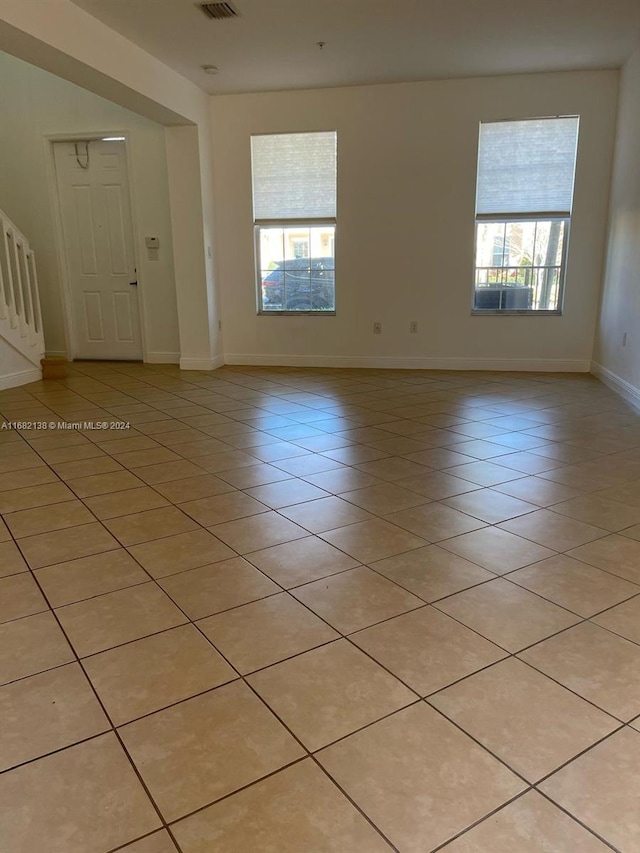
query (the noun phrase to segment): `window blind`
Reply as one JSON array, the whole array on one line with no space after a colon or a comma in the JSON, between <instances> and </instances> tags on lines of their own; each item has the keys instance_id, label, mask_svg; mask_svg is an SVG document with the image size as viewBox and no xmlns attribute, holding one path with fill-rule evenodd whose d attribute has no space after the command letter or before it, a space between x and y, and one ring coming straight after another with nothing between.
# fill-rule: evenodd
<instances>
[{"instance_id":1,"label":"window blind","mask_svg":"<svg viewBox=\"0 0 640 853\"><path fill-rule=\"evenodd\" d=\"M253 136L251 140L252 154L254 220L271 220L336 218L336 131L324 132L267 135Z\"/></svg>"},{"instance_id":2,"label":"window blind","mask_svg":"<svg viewBox=\"0 0 640 853\"><path fill-rule=\"evenodd\" d=\"M577 116L516 121L481 123L480 130L476 211L478 215L490 214L571 213L579 121Z\"/></svg>"}]
</instances>

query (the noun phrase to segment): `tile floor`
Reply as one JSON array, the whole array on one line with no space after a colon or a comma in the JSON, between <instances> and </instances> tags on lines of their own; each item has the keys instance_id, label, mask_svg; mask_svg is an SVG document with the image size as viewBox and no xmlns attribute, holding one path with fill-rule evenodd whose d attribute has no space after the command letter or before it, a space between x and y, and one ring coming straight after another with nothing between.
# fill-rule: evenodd
<instances>
[{"instance_id":1,"label":"tile floor","mask_svg":"<svg viewBox=\"0 0 640 853\"><path fill-rule=\"evenodd\" d=\"M3 853L384 853L585 853L640 852L640 416L591 376L225 367L210 374L123 363L75 363L66 380L0 392L0 420L24 425L0 431L0 843ZM56 424L89 422L122 425L123 429L59 429Z\"/></svg>"}]
</instances>

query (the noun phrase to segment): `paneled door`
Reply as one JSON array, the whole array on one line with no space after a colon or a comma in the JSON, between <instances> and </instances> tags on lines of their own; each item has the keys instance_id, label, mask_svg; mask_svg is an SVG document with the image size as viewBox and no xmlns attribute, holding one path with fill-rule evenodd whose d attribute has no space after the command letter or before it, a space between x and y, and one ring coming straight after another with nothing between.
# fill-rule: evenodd
<instances>
[{"instance_id":1,"label":"paneled door","mask_svg":"<svg viewBox=\"0 0 640 853\"><path fill-rule=\"evenodd\" d=\"M125 141L92 140L88 142L67 142L53 143L72 316L73 354L75 358L141 360L143 355L135 265L132 221L127 172Z\"/></svg>"}]
</instances>

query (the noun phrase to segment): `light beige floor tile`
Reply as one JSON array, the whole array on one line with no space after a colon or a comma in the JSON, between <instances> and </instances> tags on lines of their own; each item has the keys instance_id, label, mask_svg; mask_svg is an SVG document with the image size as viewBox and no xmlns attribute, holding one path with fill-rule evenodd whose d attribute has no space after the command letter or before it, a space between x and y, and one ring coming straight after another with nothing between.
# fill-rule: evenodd
<instances>
[{"instance_id":1,"label":"light beige floor tile","mask_svg":"<svg viewBox=\"0 0 640 853\"><path fill-rule=\"evenodd\" d=\"M426 696L506 656L504 651L454 620L432 608L423 608L397 617L352 635L351 640L422 696Z\"/></svg>"},{"instance_id":2,"label":"light beige floor tile","mask_svg":"<svg viewBox=\"0 0 640 853\"><path fill-rule=\"evenodd\" d=\"M575 817L590 827L618 850L631 852L640 849L640 812L637 807L637 793L640 787L640 733L626 729L615 734L558 772L541 786L541 790Z\"/></svg>"},{"instance_id":3,"label":"light beige floor tile","mask_svg":"<svg viewBox=\"0 0 640 853\"><path fill-rule=\"evenodd\" d=\"M310 531L317 534L350 524L371 519L371 514L336 496L332 496L280 509L280 514Z\"/></svg>"},{"instance_id":4,"label":"light beige floor tile","mask_svg":"<svg viewBox=\"0 0 640 853\"><path fill-rule=\"evenodd\" d=\"M430 503L425 505L404 510L386 516L386 520L415 534L430 542L440 541L484 527L484 523L476 518L439 503Z\"/></svg>"},{"instance_id":5,"label":"light beige floor tile","mask_svg":"<svg viewBox=\"0 0 640 853\"><path fill-rule=\"evenodd\" d=\"M577 497L582 494L582 490L577 489L537 477L532 476L521 479L497 485L493 488L500 492L525 501L544 507L548 506Z\"/></svg>"},{"instance_id":6,"label":"light beige floor tile","mask_svg":"<svg viewBox=\"0 0 640 853\"><path fill-rule=\"evenodd\" d=\"M314 535L250 553L248 560L284 588L290 588L356 567L358 562Z\"/></svg>"},{"instance_id":7,"label":"light beige floor tile","mask_svg":"<svg viewBox=\"0 0 640 853\"><path fill-rule=\"evenodd\" d=\"M395 456L391 456L386 458L358 464L357 468L362 472L387 481L397 481L426 473L428 469L424 466L412 461Z\"/></svg>"},{"instance_id":8,"label":"light beige floor tile","mask_svg":"<svg viewBox=\"0 0 640 853\"><path fill-rule=\"evenodd\" d=\"M0 625L0 685L70 662L74 659L74 655L52 613L43 612L36 615L16 620Z\"/></svg>"},{"instance_id":9,"label":"light beige floor tile","mask_svg":"<svg viewBox=\"0 0 640 853\"><path fill-rule=\"evenodd\" d=\"M67 482L71 480L85 477L114 472L123 471L124 469L119 463L109 456L103 456L84 460L74 461L54 464L51 466L61 479Z\"/></svg>"},{"instance_id":10,"label":"light beige floor tile","mask_svg":"<svg viewBox=\"0 0 640 853\"><path fill-rule=\"evenodd\" d=\"M203 636L192 625L184 625L87 658L84 662L87 673L113 721L117 726L216 687L237 677L234 671Z\"/></svg>"},{"instance_id":11,"label":"light beige floor tile","mask_svg":"<svg viewBox=\"0 0 640 853\"><path fill-rule=\"evenodd\" d=\"M247 678L248 682L286 725L310 751L315 751L417 700L416 695L346 640L339 640L269 667Z\"/></svg>"},{"instance_id":12,"label":"light beige floor tile","mask_svg":"<svg viewBox=\"0 0 640 853\"><path fill-rule=\"evenodd\" d=\"M191 570L160 579L159 583L190 619L198 619L280 592L280 588L241 557L237 557L210 565Z\"/></svg>"},{"instance_id":13,"label":"light beige floor tile","mask_svg":"<svg viewBox=\"0 0 640 853\"><path fill-rule=\"evenodd\" d=\"M405 853L420 853L437 847L523 790L524 783L435 711L422 703L399 712L320 752L319 761L346 792L393 844Z\"/></svg>"},{"instance_id":14,"label":"light beige floor tile","mask_svg":"<svg viewBox=\"0 0 640 853\"><path fill-rule=\"evenodd\" d=\"M396 485L416 492L434 500L441 500L456 495L477 490L479 486L469 481L442 471L428 471L423 473L396 481Z\"/></svg>"},{"instance_id":15,"label":"light beige floor tile","mask_svg":"<svg viewBox=\"0 0 640 853\"><path fill-rule=\"evenodd\" d=\"M240 519L213 526L211 532L238 553L244 554L287 542L307 536L309 532L273 511L256 516Z\"/></svg>"},{"instance_id":16,"label":"light beige floor tile","mask_svg":"<svg viewBox=\"0 0 640 853\"><path fill-rule=\"evenodd\" d=\"M493 574L466 560L435 545L431 545L369 564L371 568L428 602L434 601L493 578Z\"/></svg>"},{"instance_id":17,"label":"light beige floor tile","mask_svg":"<svg viewBox=\"0 0 640 853\"><path fill-rule=\"evenodd\" d=\"M0 688L0 716L2 723L0 730L0 771L48 754L108 730L110 725L79 665L74 663L31 676Z\"/></svg>"},{"instance_id":18,"label":"light beige floor tile","mask_svg":"<svg viewBox=\"0 0 640 853\"><path fill-rule=\"evenodd\" d=\"M57 564L36 571L36 577L53 608L149 581L149 577L131 557L124 550L120 549Z\"/></svg>"},{"instance_id":19,"label":"light beige floor tile","mask_svg":"<svg viewBox=\"0 0 640 853\"><path fill-rule=\"evenodd\" d=\"M360 445L352 444L347 446L342 446L323 451L322 455L345 465L353 465L382 458L389 455L366 445Z\"/></svg>"},{"instance_id":20,"label":"light beige floor tile","mask_svg":"<svg viewBox=\"0 0 640 853\"><path fill-rule=\"evenodd\" d=\"M289 595L282 593L207 618L199 622L198 626L241 674L245 674L331 641L340 637L335 631Z\"/></svg>"},{"instance_id":21,"label":"light beige floor tile","mask_svg":"<svg viewBox=\"0 0 640 853\"><path fill-rule=\"evenodd\" d=\"M308 475L341 468L341 463L322 455L314 453L307 456L302 456L289 459L280 460L274 463L274 466L293 477L300 477Z\"/></svg>"},{"instance_id":22,"label":"light beige floor tile","mask_svg":"<svg viewBox=\"0 0 640 853\"><path fill-rule=\"evenodd\" d=\"M38 455L29 451L8 455L0 458L0 474L3 474L42 466L45 464Z\"/></svg>"},{"instance_id":23,"label":"light beige floor tile","mask_svg":"<svg viewBox=\"0 0 640 853\"><path fill-rule=\"evenodd\" d=\"M40 454L45 461L49 464L59 463L99 457L104 455L103 451L91 442L85 441L82 445L59 447L47 449L40 449Z\"/></svg>"},{"instance_id":24,"label":"light beige floor tile","mask_svg":"<svg viewBox=\"0 0 640 853\"><path fill-rule=\"evenodd\" d=\"M198 457L197 461L197 465L210 473L218 473L256 464L256 457L242 451L229 449L229 451L215 453L204 456Z\"/></svg>"},{"instance_id":25,"label":"light beige floor tile","mask_svg":"<svg viewBox=\"0 0 640 853\"><path fill-rule=\"evenodd\" d=\"M135 472L137 476L146 483L150 485L162 484L177 480L181 480L204 474L203 468L187 460L179 460L181 461L166 462L137 468Z\"/></svg>"},{"instance_id":26,"label":"light beige floor tile","mask_svg":"<svg viewBox=\"0 0 640 853\"><path fill-rule=\"evenodd\" d=\"M620 726L619 722L520 661L510 658L473 675L430 698L430 702L515 771L531 782L536 782Z\"/></svg>"},{"instance_id":27,"label":"light beige floor tile","mask_svg":"<svg viewBox=\"0 0 640 853\"><path fill-rule=\"evenodd\" d=\"M64 529L75 526L94 522L95 518L82 502L76 500L23 510L5 515L5 520L15 538L19 539L29 536Z\"/></svg>"},{"instance_id":28,"label":"light beige floor tile","mask_svg":"<svg viewBox=\"0 0 640 853\"><path fill-rule=\"evenodd\" d=\"M525 853L606 853L611 850L576 822L537 793L532 791L505 807L442 849L441 853Z\"/></svg>"},{"instance_id":29,"label":"light beige floor tile","mask_svg":"<svg viewBox=\"0 0 640 853\"><path fill-rule=\"evenodd\" d=\"M524 515L537 509L537 505L509 496L490 488L486 488L449 498L443 503L469 515L491 524L495 524L519 516Z\"/></svg>"},{"instance_id":30,"label":"light beige floor tile","mask_svg":"<svg viewBox=\"0 0 640 853\"><path fill-rule=\"evenodd\" d=\"M507 467L519 472L532 475L556 468L562 466L563 462L528 451L522 451L500 457L500 465Z\"/></svg>"},{"instance_id":31,"label":"light beige floor tile","mask_svg":"<svg viewBox=\"0 0 640 853\"><path fill-rule=\"evenodd\" d=\"M383 515L427 503L429 499L394 484L385 482L378 485L343 493L341 498L375 515Z\"/></svg>"},{"instance_id":32,"label":"light beige floor tile","mask_svg":"<svg viewBox=\"0 0 640 853\"><path fill-rule=\"evenodd\" d=\"M511 652L515 652L554 634L579 621L575 615L503 579L498 579L462 592L437 603L436 607Z\"/></svg>"},{"instance_id":33,"label":"light beige floor tile","mask_svg":"<svg viewBox=\"0 0 640 853\"><path fill-rule=\"evenodd\" d=\"M120 464L129 470L135 470L140 467L165 463L166 462L179 461L181 457L176 453L164 447L156 446L155 448L144 450L140 450L118 453L113 453L113 458Z\"/></svg>"},{"instance_id":34,"label":"light beige floor tile","mask_svg":"<svg viewBox=\"0 0 640 853\"><path fill-rule=\"evenodd\" d=\"M123 545L130 546L170 536L197 530L199 526L178 508L173 506L169 506L107 520L103 523Z\"/></svg>"},{"instance_id":35,"label":"light beige floor tile","mask_svg":"<svg viewBox=\"0 0 640 853\"><path fill-rule=\"evenodd\" d=\"M509 574L509 580L582 616L587 617L612 606L640 592L640 587L574 559L565 555L559 555Z\"/></svg>"},{"instance_id":36,"label":"light beige floor tile","mask_svg":"<svg viewBox=\"0 0 640 853\"><path fill-rule=\"evenodd\" d=\"M301 479L290 479L279 482L271 483L246 490L247 494L273 509L277 509L321 498L327 497L329 493Z\"/></svg>"},{"instance_id":37,"label":"light beige floor tile","mask_svg":"<svg viewBox=\"0 0 640 853\"><path fill-rule=\"evenodd\" d=\"M140 840L122 848L118 853L177 853L177 849L167 832L163 831L154 833ZM591 851L586 852L591 853Z\"/></svg>"},{"instance_id":38,"label":"light beige floor tile","mask_svg":"<svg viewBox=\"0 0 640 853\"><path fill-rule=\"evenodd\" d=\"M640 647L629 641L593 624L586 623L577 626L522 653L520 657L544 673L617 718L627 722L640 713Z\"/></svg>"},{"instance_id":39,"label":"light beige floor tile","mask_svg":"<svg viewBox=\"0 0 640 853\"><path fill-rule=\"evenodd\" d=\"M609 531L615 532L640 523L640 507L628 506L617 501L609 500L596 494L591 494L553 505L553 512L576 519Z\"/></svg>"},{"instance_id":40,"label":"light beige floor tile","mask_svg":"<svg viewBox=\"0 0 640 853\"><path fill-rule=\"evenodd\" d=\"M68 481L69 487L81 498L117 492L143 486L143 482L129 471L120 470L115 472L82 477Z\"/></svg>"},{"instance_id":41,"label":"light beige floor tile","mask_svg":"<svg viewBox=\"0 0 640 853\"><path fill-rule=\"evenodd\" d=\"M365 567L360 567L297 588L291 593L341 633L350 633L423 605L421 600L391 582Z\"/></svg>"},{"instance_id":42,"label":"light beige floor tile","mask_svg":"<svg viewBox=\"0 0 640 853\"><path fill-rule=\"evenodd\" d=\"M168 501L151 488L141 487L119 492L115 492L98 496L85 498L85 503L98 519L109 519L156 508L168 506Z\"/></svg>"},{"instance_id":43,"label":"light beige floor tile","mask_svg":"<svg viewBox=\"0 0 640 853\"><path fill-rule=\"evenodd\" d=\"M258 850L262 853L299 853L303 851L329 853L381 853L392 850L375 830L311 760L306 759L176 824L172 827L184 853L209 853L216 846L227 853L244 853Z\"/></svg>"},{"instance_id":44,"label":"light beige floor tile","mask_svg":"<svg viewBox=\"0 0 640 853\"><path fill-rule=\"evenodd\" d=\"M83 657L184 623L188 620L163 592L153 583L147 583L103 595L59 608L56 613L69 639L79 656Z\"/></svg>"},{"instance_id":45,"label":"light beige floor tile","mask_svg":"<svg viewBox=\"0 0 640 853\"><path fill-rule=\"evenodd\" d=\"M129 547L130 552L152 577L159 578L233 557L234 552L208 531L199 529L194 531L175 535Z\"/></svg>"},{"instance_id":46,"label":"light beige floor tile","mask_svg":"<svg viewBox=\"0 0 640 853\"><path fill-rule=\"evenodd\" d=\"M3 491L0 491L0 513L4 514L65 501L73 500L74 494L65 484L58 482L52 482L41 485L35 485ZM6 475L2 475L0 482L4 482Z\"/></svg>"},{"instance_id":47,"label":"light beige floor tile","mask_svg":"<svg viewBox=\"0 0 640 853\"><path fill-rule=\"evenodd\" d=\"M355 468L349 467L305 476L305 480L322 489L329 493L337 495L346 492L368 487L375 485L379 485L383 480L380 478Z\"/></svg>"},{"instance_id":48,"label":"light beige floor tile","mask_svg":"<svg viewBox=\"0 0 640 853\"><path fill-rule=\"evenodd\" d=\"M548 509L540 509L535 512L501 523L500 528L557 551L566 551L607 535L607 531L574 519L568 518Z\"/></svg>"},{"instance_id":49,"label":"light beige floor tile","mask_svg":"<svg viewBox=\"0 0 640 853\"><path fill-rule=\"evenodd\" d=\"M22 551L31 568L35 569L86 556L119 548L119 544L100 523L95 522L57 531L39 534L21 539L20 546Z\"/></svg>"},{"instance_id":50,"label":"light beige floor tile","mask_svg":"<svg viewBox=\"0 0 640 853\"><path fill-rule=\"evenodd\" d=\"M102 853L160 827L160 821L114 734L106 734L21 767L0 777L0 818L3 828L3 841L8 852L46 851L50 853Z\"/></svg>"},{"instance_id":51,"label":"light beige floor tile","mask_svg":"<svg viewBox=\"0 0 640 853\"><path fill-rule=\"evenodd\" d=\"M47 610L48 606L37 585L29 573L20 573L0 579L0 623L7 622Z\"/></svg>"},{"instance_id":52,"label":"light beige floor tile","mask_svg":"<svg viewBox=\"0 0 640 853\"><path fill-rule=\"evenodd\" d=\"M263 463L220 472L220 478L232 486L239 489L246 489L291 479L291 475L288 473L267 463Z\"/></svg>"},{"instance_id":53,"label":"light beige floor tile","mask_svg":"<svg viewBox=\"0 0 640 853\"><path fill-rule=\"evenodd\" d=\"M640 596L637 596L632 599L609 610L595 617L592 621L636 643L640 644Z\"/></svg>"},{"instance_id":54,"label":"light beige floor tile","mask_svg":"<svg viewBox=\"0 0 640 853\"><path fill-rule=\"evenodd\" d=\"M164 483L155 484L154 489L175 504L203 498L234 491L234 487L228 483L212 474L203 473L199 476L190 477L182 480L175 480Z\"/></svg>"},{"instance_id":55,"label":"light beige floor tile","mask_svg":"<svg viewBox=\"0 0 640 853\"><path fill-rule=\"evenodd\" d=\"M553 556L554 551L503 530L493 527L488 527L441 542L440 546L497 574L503 574Z\"/></svg>"},{"instance_id":56,"label":"light beige floor tile","mask_svg":"<svg viewBox=\"0 0 640 853\"><path fill-rule=\"evenodd\" d=\"M165 819L172 821L216 800L302 757L302 749L259 699L243 683L235 682L127 725L120 730L125 744Z\"/></svg>"},{"instance_id":57,"label":"light beige floor tile","mask_svg":"<svg viewBox=\"0 0 640 853\"><path fill-rule=\"evenodd\" d=\"M640 542L635 541L619 535L611 535L577 548L569 552L569 556L573 557L635 583L640 584Z\"/></svg>"},{"instance_id":58,"label":"light beige floor tile","mask_svg":"<svg viewBox=\"0 0 640 853\"><path fill-rule=\"evenodd\" d=\"M16 544L12 541L4 541L0 543L0 578L21 573L28 571L28 567L21 554Z\"/></svg>"},{"instance_id":59,"label":"light beige floor tile","mask_svg":"<svg viewBox=\"0 0 640 853\"><path fill-rule=\"evenodd\" d=\"M267 511L267 506L240 491L233 491L227 493L208 497L182 503L179 508L201 525L206 526L222 523L236 519L246 517Z\"/></svg>"},{"instance_id":60,"label":"light beige floor tile","mask_svg":"<svg viewBox=\"0 0 640 853\"><path fill-rule=\"evenodd\" d=\"M525 475L521 472L512 470L494 462L484 460L453 467L447 470L447 473L455 477L465 479L480 486L489 487L521 478ZM460 449L463 453L469 452L463 445ZM500 449L504 451L505 447Z\"/></svg>"},{"instance_id":61,"label":"light beige floor tile","mask_svg":"<svg viewBox=\"0 0 640 853\"><path fill-rule=\"evenodd\" d=\"M322 538L362 563L366 563L392 556L430 544L424 539L414 535L399 527L381 519L375 519L354 524L324 533Z\"/></svg>"},{"instance_id":62,"label":"light beige floor tile","mask_svg":"<svg viewBox=\"0 0 640 853\"><path fill-rule=\"evenodd\" d=\"M640 480L634 480L600 492L595 496L625 504L625 505L637 508L640 507Z\"/></svg>"}]
</instances>

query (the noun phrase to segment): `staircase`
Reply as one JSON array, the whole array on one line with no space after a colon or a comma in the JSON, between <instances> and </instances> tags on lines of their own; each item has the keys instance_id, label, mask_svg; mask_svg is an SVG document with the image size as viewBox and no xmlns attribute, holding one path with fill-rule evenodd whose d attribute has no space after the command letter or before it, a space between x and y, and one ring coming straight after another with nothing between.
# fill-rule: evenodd
<instances>
[{"instance_id":1,"label":"staircase","mask_svg":"<svg viewBox=\"0 0 640 853\"><path fill-rule=\"evenodd\" d=\"M44 355L45 348L34 254L27 239L0 209L0 389L13 387L41 378L40 360Z\"/></svg>"}]
</instances>

